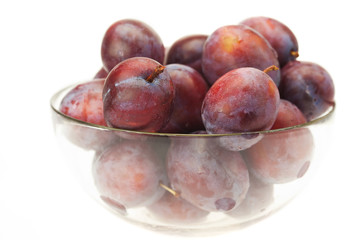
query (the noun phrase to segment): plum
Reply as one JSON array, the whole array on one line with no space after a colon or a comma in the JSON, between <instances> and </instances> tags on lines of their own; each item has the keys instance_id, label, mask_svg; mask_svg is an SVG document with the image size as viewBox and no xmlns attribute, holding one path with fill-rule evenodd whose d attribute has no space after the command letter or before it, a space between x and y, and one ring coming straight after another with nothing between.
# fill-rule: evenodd
<instances>
[{"instance_id":1,"label":"plum","mask_svg":"<svg viewBox=\"0 0 360 240\"><path fill-rule=\"evenodd\" d=\"M179 39L173 43L169 50L167 54L166 61L166 65L175 63L182 64L189 66L193 68L201 74L202 74L202 67L201 62L203 50L203 46L208 36L206 35L190 35Z\"/></svg>"},{"instance_id":2,"label":"plum","mask_svg":"<svg viewBox=\"0 0 360 240\"><path fill-rule=\"evenodd\" d=\"M305 117L301 111L297 108L297 106L290 102L284 99L280 99L280 101L279 110L275 121L271 129L278 129L283 128L290 127L306 123L307 121Z\"/></svg>"},{"instance_id":3,"label":"plum","mask_svg":"<svg viewBox=\"0 0 360 240\"><path fill-rule=\"evenodd\" d=\"M202 70L205 77L209 83L211 85L224 74L234 69L245 67L251 67L263 70L272 65L279 67L279 63L277 58L277 54L267 40L250 27L243 25L227 25L219 28L209 36L204 45L202 60ZM272 71L268 73L278 87L280 80L280 71Z\"/></svg>"},{"instance_id":4,"label":"plum","mask_svg":"<svg viewBox=\"0 0 360 240\"><path fill-rule=\"evenodd\" d=\"M298 51L298 43L296 38L293 32L286 25L279 21L272 18L266 17L252 17L242 21L241 24L247 25L255 30L261 34L271 45L275 49L277 53L280 66L283 67L287 62L295 60L299 56Z\"/></svg>"},{"instance_id":5,"label":"plum","mask_svg":"<svg viewBox=\"0 0 360 240\"><path fill-rule=\"evenodd\" d=\"M297 106L305 116L308 121L310 121L318 117L325 112L332 106L334 106L334 98L335 92L333 80L328 72L321 66L315 63L299 61L291 61L282 70L282 75L280 87L279 87L281 98L288 100Z\"/></svg>"},{"instance_id":6,"label":"plum","mask_svg":"<svg viewBox=\"0 0 360 240\"><path fill-rule=\"evenodd\" d=\"M274 184L287 183L295 180L304 176L308 169L312 160L312 155L314 147L313 137L309 129L305 128L297 128L280 132L267 133L262 140L243 152L250 171L257 177L265 182Z\"/></svg>"},{"instance_id":7,"label":"plum","mask_svg":"<svg viewBox=\"0 0 360 240\"><path fill-rule=\"evenodd\" d=\"M95 185L102 199L114 206L125 209L150 205L161 198L165 191L159 184L167 181L164 162L159 158L147 142L129 141L120 142L111 146L98 155L93 162L93 176Z\"/></svg>"},{"instance_id":8,"label":"plum","mask_svg":"<svg viewBox=\"0 0 360 240\"><path fill-rule=\"evenodd\" d=\"M121 62L111 71L106 79L103 91L104 117L107 125L111 127L120 128L130 130L153 132L157 132L167 124L173 109L173 105L175 94L173 83L169 74L164 66L152 59L143 57L134 57Z\"/></svg>"},{"instance_id":9,"label":"plum","mask_svg":"<svg viewBox=\"0 0 360 240\"><path fill-rule=\"evenodd\" d=\"M280 99L278 90L275 84L267 74L257 69L248 67L233 70L225 74L212 85L205 97L202 108L202 119L207 132L211 134L225 134L260 131L265 130L269 130L275 121L279 107ZM223 145L228 146L228 149L237 151L245 149L249 147L260 139L258 134L245 134L241 136L230 136L222 138Z\"/></svg>"},{"instance_id":10,"label":"plum","mask_svg":"<svg viewBox=\"0 0 360 240\"><path fill-rule=\"evenodd\" d=\"M173 133L187 133L198 130L204 129L204 128L201 116L201 108L203 100L209 88L207 83L199 73L191 67L181 64L170 64L166 66L175 88L174 108L169 121L165 127L160 132Z\"/></svg>"},{"instance_id":11,"label":"plum","mask_svg":"<svg viewBox=\"0 0 360 240\"><path fill-rule=\"evenodd\" d=\"M97 79L95 80L79 84L65 95L60 104L60 111L64 114L68 116L87 123L106 126L103 111L102 90L103 92L104 79ZM116 140L116 136L110 131L105 129L101 130L78 124L68 124L64 126L63 131L68 140L80 147L87 150L99 150L104 148L115 140Z\"/></svg>"},{"instance_id":12,"label":"plum","mask_svg":"<svg viewBox=\"0 0 360 240\"><path fill-rule=\"evenodd\" d=\"M89 82L83 83L78 85L65 95L60 104L60 111L65 114L76 119L86 122L94 124L106 126L103 113L102 93L105 80L103 79L100 79Z\"/></svg>"},{"instance_id":13,"label":"plum","mask_svg":"<svg viewBox=\"0 0 360 240\"><path fill-rule=\"evenodd\" d=\"M245 196L249 186L249 179L247 166L239 152L228 151L217 146L214 140L205 137L189 138L178 137L172 140L167 157L167 173L172 189L179 194L183 198L195 206L206 211L219 212L228 212L240 204Z\"/></svg>"},{"instance_id":14,"label":"plum","mask_svg":"<svg viewBox=\"0 0 360 240\"><path fill-rule=\"evenodd\" d=\"M112 24L107 30L103 38L101 49L101 56L105 70L109 72L120 62L129 58L136 57L146 57L151 58L163 64L165 55L165 49L162 41L158 34L149 26L143 22L132 19L123 19Z\"/></svg>"}]
</instances>

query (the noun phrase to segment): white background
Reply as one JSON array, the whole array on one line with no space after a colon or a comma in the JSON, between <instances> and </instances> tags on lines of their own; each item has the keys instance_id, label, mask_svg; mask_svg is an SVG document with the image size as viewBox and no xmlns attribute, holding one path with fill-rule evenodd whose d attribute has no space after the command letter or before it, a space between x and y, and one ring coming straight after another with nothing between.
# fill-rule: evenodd
<instances>
[{"instance_id":1,"label":"white background","mask_svg":"<svg viewBox=\"0 0 360 240\"><path fill-rule=\"evenodd\" d=\"M103 35L110 24L123 18L133 18L145 21L157 31L167 46L180 37L195 33L209 34L222 25L236 24L247 17L261 15L276 18L290 27L297 37L300 47L300 59L319 63L329 71L335 81L337 106L333 128L333 137L329 139L329 159L322 159L321 166L311 184L292 202L273 216L247 228L207 238L214 239L324 239L332 237L339 239L360 239L358 218L360 214L359 182L360 160L358 139L359 133L359 105L360 87L359 66L360 46L359 27L360 18L354 1L249 1L209 1L184 0L180 1L123 1L57 1L0 1L0 197L0 240L25 239L132 239L139 237L154 239L177 239L182 237L155 233L126 223L112 215L87 196L60 156L52 129L49 101L51 95L64 86L91 78L101 66L100 47Z\"/></svg>"}]
</instances>

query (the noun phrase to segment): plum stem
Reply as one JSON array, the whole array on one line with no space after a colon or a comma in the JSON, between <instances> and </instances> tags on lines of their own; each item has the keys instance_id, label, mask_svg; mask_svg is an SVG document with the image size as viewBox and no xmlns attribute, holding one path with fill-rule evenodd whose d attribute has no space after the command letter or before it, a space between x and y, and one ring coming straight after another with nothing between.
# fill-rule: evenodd
<instances>
[{"instance_id":1,"label":"plum stem","mask_svg":"<svg viewBox=\"0 0 360 240\"><path fill-rule=\"evenodd\" d=\"M269 73L267 72L279 70L279 68L277 66L273 65L269 67L268 67L262 71L265 73Z\"/></svg>"},{"instance_id":2,"label":"plum stem","mask_svg":"<svg viewBox=\"0 0 360 240\"><path fill-rule=\"evenodd\" d=\"M299 57L299 55L298 51L290 51L291 56L295 57L295 58Z\"/></svg>"},{"instance_id":3,"label":"plum stem","mask_svg":"<svg viewBox=\"0 0 360 240\"><path fill-rule=\"evenodd\" d=\"M152 83L156 77L162 73L164 71L165 67L166 66L160 65L158 65L155 69L146 79L147 82Z\"/></svg>"},{"instance_id":4,"label":"plum stem","mask_svg":"<svg viewBox=\"0 0 360 240\"><path fill-rule=\"evenodd\" d=\"M171 193L173 195L178 198L180 195L179 193L165 185L161 182L158 184L167 191Z\"/></svg>"}]
</instances>

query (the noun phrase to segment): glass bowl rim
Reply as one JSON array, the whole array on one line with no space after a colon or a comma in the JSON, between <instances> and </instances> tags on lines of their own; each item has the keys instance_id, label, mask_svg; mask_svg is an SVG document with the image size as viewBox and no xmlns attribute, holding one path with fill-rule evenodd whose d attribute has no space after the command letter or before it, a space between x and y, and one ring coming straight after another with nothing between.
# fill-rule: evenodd
<instances>
[{"instance_id":1,"label":"glass bowl rim","mask_svg":"<svg viewBox=\"0 0 360 240\"><path fill-rule=\"evenodd\" d=\"M113 131L143 135L165 137L219 137L230 136L253 135L257 135L274 133L281 132L298 129L319 124L324 121L330 119L335 110L336 104L335 100L333 103L325 113L318 117L312 120L305 123L284 128L265 130L257 131L253 131L233 133L210 134L186 133L169 133L151 132L147 132L132 130L116 128L95 124L83 121L69 116L61 112L55 105L58 98L66 91L70 90L80 84L86 82L74 83L76 84L69 85L59 90L54 94L52 96L50 100L50 106L52 110L57 114L66 119L70 121L87 127L99 129L100 130Z\"/></svg>"}]
</instances>

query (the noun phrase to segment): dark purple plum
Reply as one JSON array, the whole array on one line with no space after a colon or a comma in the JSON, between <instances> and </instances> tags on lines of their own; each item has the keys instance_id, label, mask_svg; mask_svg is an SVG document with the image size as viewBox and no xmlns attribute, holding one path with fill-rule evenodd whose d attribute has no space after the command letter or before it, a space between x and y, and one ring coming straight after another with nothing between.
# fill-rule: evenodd
<instances>
[{"instance_id":1,"label":"dark purple plum","mask_svg":"<svg viewBox=\"0 0 360 240\"><path fill-rule=\"evenodd\" d=\"M278 55L278 59L281 67L285 65L288 62L294 60L298 57L298 43L296 38L292 31L284 24L279 21L272 18L264 17L251 17L241 22L241 23L250 27L254 29L262 35L271 45L276 51Z\"/></svg>"},{"instance_id":2,"label":"dark purple plum","mask_svg":"<svg viewBox=\"0 0 360 240\"><path fill-rule=\"evenodd\" d=\"M105 120L108 126L122 129L153 132L157 132L167 124L170 118L172 112L175 93L173 83L169 74L164 66L152 59L143 57L135 57L123 61L119 64L111 71L106 79L103 91L104 115Z\"/></svg>"},{"instance_id":3,"label":"dark purple plum","mask_svg":"<svg viewBox=\"0 0 360 240\"><path fill-rule=\"evenodd\" d=\"M290 102L284 99L280 99L280 101L279 110L275 121L271 129L277 129L289 127L298 125L306 123L307 121L305 117L301 111L297 108L297 106Z\"/></svg>"},{"instance_id":4,"label":"dark purple plum","mask_svg":"<svg viewBox=\"0 0 360 240\"><path fill-rule=\"evenodd\" d=\"M277 58L277 54L268 41L250 27L243 25L228 25L219 28L209 36L204 45L202 60L202 70L205 77L210 84L211 85L224 74L232 70L243 67L252 67L260 70L264 70L268 67L274 65L279 67L279 63ZM280 71L272 71L268 73L278 87L280 81Z\"/></svg>"},{"instance_id":5,"label":"dark purple plum","mask_svg":"<svg viewBox=\"0 0 360 240\"><path fill-rule=\"evenodd\" d=\"M184 138L173 139L168 152L167 159L167 173L172 189L184 199L197 207L206 211L227 212L231 210L240 204L245 196L249 186L249 179L247 167L240 153L236 152L228 151L217 146L214 141L207 138Z\"/></svg>"},{"instance_id":6,"label":"dark purple plum","mask_svg":"<svg viewBox=\"0 0 360 240\"><path fill-rule=\"evenodd\" d=\"M102 199L110 205L125 209L136 207L151 205L162 197L165 191L159 184L167 181L164 163L156 154L152 148L146 142L132 141L123 141L113 145L101 153L93 162L93 176L96 187Z\"/></svg>"},{"instance_id":7,"label":"dark purple plum","mask_svg":"<svg viewBox=\"0 0 360 240\"><path fill-rule=\"evenodd\" d=\"M107 30L104 36L101 48L101 56L105 70L110 71L119 63L124 60L133 57L147 57L155 60L162 64L164 63L165 49L162 41L158 34L149 26L141 21L129 19L125 19L113 23Z\"/></svg>"},{"instance_id":8,"label":"dark purple plum","mask_svg":"<svg viewBox=\"0 0 360 240\"><path fill-rule=\"evenodd\" d=\"M206 35L190 35L179 39L173 43L168 52L166 58L166 64L170 64L177 63L186 65L191 67L198 71L202 75L202 69L201 62L203 50L203 46L208 36Z\"/></svg>"},{"instance_id":9,"label":"dark purple plum","mask_svg":"<svg viewBox=\"0 0 360 240\"><path fill-rule=\"evenodd\" d=\"M280 92L281 98L288 100L297 106L305 116L308 121L312 120L318 117L328 110L332 106L334 105L334 95L335 93L333 80L328 72L322 67L316 63L297 61L291 61L282 70L282 78L280 88Z\"/></svg>"},{"instance_id":10,"label":"dark purple plum","mask_svg":"<svg viewBox=\"0 0 360 240\"><path fill-rule=\"evenodd\" d=\"M204 97L209 88L208 84L198 72L192 68L188 66L180 64L168 64L166 68L171 77L175 90L174 108L168 123L160 132L175 133L187 133L198 130L204 129L201 117L201 108Z\"/></svg>"}]
</instances>

